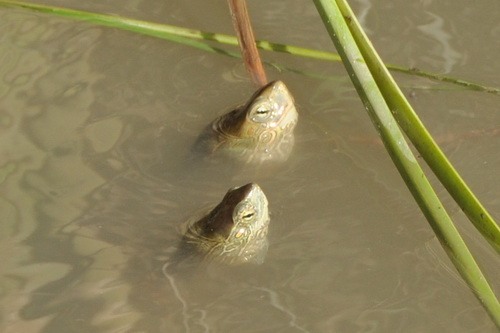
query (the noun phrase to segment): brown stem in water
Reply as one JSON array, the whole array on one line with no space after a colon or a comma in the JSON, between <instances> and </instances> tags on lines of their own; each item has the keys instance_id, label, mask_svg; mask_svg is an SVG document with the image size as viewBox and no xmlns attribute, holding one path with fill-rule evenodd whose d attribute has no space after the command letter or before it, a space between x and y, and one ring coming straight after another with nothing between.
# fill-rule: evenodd
<instances>
[{"instance_id":1,"label":"brown stem in water","mask_svg":"<svg viewBox=\"0 0 500 333\"><path fill-rule=\"evenodd\" d=\"M256 45L254 36L249 17L245 0L228 0L232 18L233 26L236 32L238 39L243 59L248 72L252 80L258 87L261 87L268 83L266 76Z\"/></svg>"}]
</instances>

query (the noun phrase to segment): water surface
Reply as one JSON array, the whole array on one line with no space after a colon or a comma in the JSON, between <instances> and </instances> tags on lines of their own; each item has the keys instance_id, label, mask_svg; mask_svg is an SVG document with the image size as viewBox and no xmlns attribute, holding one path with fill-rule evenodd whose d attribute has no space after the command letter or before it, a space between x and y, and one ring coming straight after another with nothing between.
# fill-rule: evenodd
<instances>
[{"instance_id":1,"label":"water surface","mask_svg":"<svg viewBox=\"0 0 500 333\"><path fill-rule=\"evenodd\" d=\"M295 68L331 76L323 80L267 68L270 79L283 79L294 94L301 114L293 153L285 165L236 167L194 160L190 148L203 128L217 116L246 100L254 90L238 60L127 32L19 10L0 8L0 192L2 299L1 332L497 332L486 313L452 266L377 138L376 133L341 65L264 52L264 58ZM385 61L498 86L500 25L497 17L499 2L491 0L475 6L465 1L450 3L430 1L387 3L351 2ZM420 78L396 75L417 111L460 172L495 217L500 218L498 192L500 156L498 152L500 119L498 96L459 90ZM236 267L187 265L175 271L168 268L179 242L181 225L205 207L217 204L229 187L257 181L269 198L271 214L270 250L262 266ZM231 26L225 2L179 1L54 1L50 4L126 16L230 34ZM333 51L333 47L311 2L291 1L254 1L249 5L258 38ZM500 260L484 243L443 190L437 188L498 293Z\"/></svg>"}]
</instances>

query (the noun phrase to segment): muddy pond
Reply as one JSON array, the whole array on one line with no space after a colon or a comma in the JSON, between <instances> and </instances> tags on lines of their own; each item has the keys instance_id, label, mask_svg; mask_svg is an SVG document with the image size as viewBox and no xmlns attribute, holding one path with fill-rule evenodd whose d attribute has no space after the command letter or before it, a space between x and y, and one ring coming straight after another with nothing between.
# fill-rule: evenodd
<instances>
[{"instance_id":1,"label":"muddy pond","mask_svg":"<svg viewBox=\"0 0 500 333\"><path fill-rule=\"evenodd\" d=\"M284 80L294 95L299 112L293 151L286 162L265 166L236 166L193 159L191 147L200 133L213 119L247 100L254 89L240 60L143 35L18 9L0 7L0 239L2 280L0 330L5 333L64 332L340 332L344 333L365 332L498 332L484 309L456 272L385 151L342 65L277 53L261 52L264 59L302 72L266 67L269 78ZM490 86L500 86L499 1L390 1L352 0L352 6L385 62L464 79ZM394 76L429 129L464 178L496 219L500 220L500 96L399 73ZM216 205L231 186L257 182L268 197L271 216L268 253L263 265L188 265L174 272L164 270L179 243L183 224L205 208ZM161 1L125 0L46 0L44 4L122 16L210 31L232 34L226 1L175 0ZM312 1L286 0L251 0L248 5L258 39L335 52ZM490 249L439 185L438 193L500 296L500 258Z\"/></svg>"}]
</instances>

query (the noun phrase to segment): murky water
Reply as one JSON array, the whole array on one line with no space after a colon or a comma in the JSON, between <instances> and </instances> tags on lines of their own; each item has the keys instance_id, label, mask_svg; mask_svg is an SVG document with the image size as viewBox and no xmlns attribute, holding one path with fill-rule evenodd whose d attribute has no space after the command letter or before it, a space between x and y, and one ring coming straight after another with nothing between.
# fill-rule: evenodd
<instances>
[{"instance_id":1,"label":"murky water","mask_svg":"<svg viewBox=\"0 0 500 333\"><path fill-rule=\"evenodd\" d=\"M194 163L190 149L200 131L219 114L246 100L253 90L239 61L148 37L64 19L0 7L0 202L2 273L0 331L10 332L497 332L486 313L453 268L380 144L342 66L265 52L263 57L298 69L332 75L332 80L321 80L268 68L268 77L283 79L294 93L301 112L294 151L286 164L263 167L234 168L218 163ZM385 61L499 86L499 1L489 0L478 5L467 2L409 1L379 3L358 0L352 3ZM415 107L434 135L442 139L444 150L495 217L500 220L498 129L500 125L499 97L484 93L438 89L441 85L419 78L397 75ZM189 266L169 271L169 261L179 242L181 225L202 208L217 203L229 187L252 181L259 183L269 198L271 214L270 247L266 262L259 267ZM231 27L225 3L194 1L78 1L60 0L51 4L229 33ZM333 48L311 1L250 1L257 38L329 50ZM498 293L500 289L500 260L478 236L441 188L440 192Z\"/></svg>"}]
</instances>

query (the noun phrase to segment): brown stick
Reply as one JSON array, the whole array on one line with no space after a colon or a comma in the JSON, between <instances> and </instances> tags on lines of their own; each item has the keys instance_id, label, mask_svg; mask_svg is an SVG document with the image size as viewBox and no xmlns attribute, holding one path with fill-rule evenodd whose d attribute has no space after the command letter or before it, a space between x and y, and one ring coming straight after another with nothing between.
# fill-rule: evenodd
<instances>
[{"instance_id":1,"label":"brown stick","mask_svg":"<svg viewBox=\"0 0 500 333\"><path fill-rule=\"evenodd\" d=\"M268 83L266 76L256 45L254 36L249 17L245 0L228 0L232 18L233 26L236 32L238 39L243 59L247 70L252 80L258 87L261 87Z\"/></svg>"}]
</instances>

